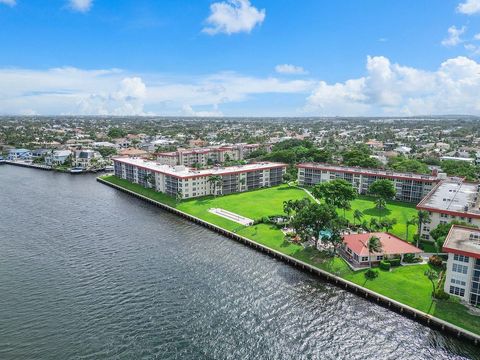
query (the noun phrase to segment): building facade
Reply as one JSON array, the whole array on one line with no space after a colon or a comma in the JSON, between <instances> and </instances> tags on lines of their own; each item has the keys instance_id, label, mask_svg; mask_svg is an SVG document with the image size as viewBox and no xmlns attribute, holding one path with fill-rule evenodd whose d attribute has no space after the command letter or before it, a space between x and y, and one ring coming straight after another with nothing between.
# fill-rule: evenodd
<instances>
[{"instance_id":1,"label":"building facade","mask_svg":"<svg viewBox=\"0 0 480 360\"><path fill-rule=\"evenodd\" d=\"M451 178L438 183L432 190L417 206L418 210L428 211L430 219L429 223L423 224L420 234L423 239L430 240L430 231L440 224L446 224L455 220L476 226L480 226L480 206L478 193L480 188L480 184L467 182L460 178Z\"/></svg>"},{"instance_id":2,"label":"building facade","mask_svg":"<svg viewBox=\"0 0 480 360\"><path fill-rule=\"evenodd\" d=\"M173 166L180 165L191 167L198 165L199 166L204 166L223 163L227 161L236 161L243 160L253 151L258 149L263 146L259 144L237 144L235 145L208 148L188 149L181 149L171 152L166 152L157 154L157 161L161 164Z\"/></svg>"},{"instance_id":3,"label":"building facade","mask_svg":"<svg viewBox=\"0 0 480 360\"><path fill-rule=\"evenodd\" d=\"M286 164L264 162L237 166L197 170L180 165L172 166L137 158L114 158L114 165L115 175L121 178L148 188L153 188L158 191L174 197L179 197L183 199L212 195L223 195L278 185L282 183L284 174L286 170Z\"/></svg>"},{"instance_id":4,"label":"building facade","mask_svg":"<svg viewBox=\"0 0 480 360\"><path fill-rule=\"evenodd\" d=\"M389 233L383 232L375 232L373 233L349 234L343 235L343 243L340 250L340 255L352 266L356 268L366 267L370 265L370 261L373 264L377 264L382 260L397 256L401 256L402 261L405 254L413 254L417 255L422 253L422 250L403 240ZM369 240L372 236L377 237L382 245L382 248L380 252L370 253L367 245Z\"/></svg>"},{"instance_id":5,"label":"building facade","mask_svg":"<svg viewBox=\"0 0 480 360\"><path fill-rule=\"evenodd\" d=\"M396 195L395 199L401 201L417 203L425 197L440 180L437 176L415 174L409 173L401 173L390 171L352 167L337 166L328 164L310 163L306 163L297 165L298 171L298 182L300 186L313 186L319 183L325 182L337 179L342 179L348 181L356 189L359 194L367 194L369 186L377 180L386 179L393 181L396 191Z\"/></svg>"},{"instance_id":6,"label":"building facade","mask_svg":"<svg viewBox=\"0 0 480 360\"><path fill-rule=\"evenodd\" d=\"M443 251L448 253L444 291L453 296L458 297L474 306L480 306L480 230L463 226L455 225L452 226L443 246Z\"/></svg>"},{"instance_id":7,"label":"building facade","mask_svg":"<svg viewBox=\"0 0 480 360\"><path fill-rule=\"evenodd\" d=\"M10 149L8 153L7 159L11 161L22 160L28 160L32 159L33 156L31 150L25 149Z\"/></svg>"}]
</instances>

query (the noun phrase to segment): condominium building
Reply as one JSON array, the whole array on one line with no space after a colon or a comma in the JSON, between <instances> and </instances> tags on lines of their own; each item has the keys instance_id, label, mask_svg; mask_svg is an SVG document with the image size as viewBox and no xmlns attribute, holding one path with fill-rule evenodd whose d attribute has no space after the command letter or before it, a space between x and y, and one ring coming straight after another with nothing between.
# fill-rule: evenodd
<instances>
[{"instance_id":1,"label":"condominium building","mask_svg":"<svg viewBox=\"0 0 480 360\"><path fill-rule=\"evenodd\" d=\"M396 200L417 203L432 190L432 189L440 180L440 176L424 175L409 173L402 173L391 171L353 167L348 167L316 163L305 163L297 165L298 171L298 182L300 186L312 186L322 182L338 179L342 179L348 181L357 190L359 194L367 194L369 186L375 181L381 179L387 179L393 181L396 189Z\"/></svg>"},{"instance_id":2,"label":"condominium building","mask_svg":"<svg viewBox=\"0 0 480 360\"><path fill-rule=\"evenodd\" d=\"M227 167L219 167L202 170L197 170L180 165L172 166L137 158L114 158L115 175L124 179L175 197L179 196L184 199L217 194L222 195L278 185L282 183L283 176L286 171L286 164L266 162Z\"/></svg>"},{"instance_id":3,"label":"condominium building","mask_svg":"<svg viewBox=\"0 0 480 360\"><path fill-rule=\"evenodd\" d=\"M480 184L467 182L460 178L451 178L438 183L432 190L417 206L417 210L424 210L429 212L430 218L430 222L422 226L421 233L421 237L425 239L430 239L430 231L440 224L445 224L455 220L478 226L480 226L480 206L478 193L480 188Z\"/></svg>"},{"instance_id":4,"label":"condominium building","mask_svg":"<svg viewBox=\"0 0 480 360\"><path fill-rule=\"evenodd\" d=\"M245 159L252 151L259 149L262 145L258 144L236 144L236 145L205 148L189 149L178 149L177 151L169 152L165 152L157 154L157 161L161 164L174 166L175 165L182 165L190 167L197 165L203 166L223 163L227 161L237 161Z\"/></svg>"},{"instance_id":5,"label":"condominium building","mask_svg":"<svg viewBox=\"0 0 480 360\"><path fill-rule=\"evenodd\" d=\"M448 253L448 257L444 290L451 295L456 296L476 306L480 305L480 230L478 229L455 225L453 225L443 245L443 251Z\"/></svg>"}]
</instances>

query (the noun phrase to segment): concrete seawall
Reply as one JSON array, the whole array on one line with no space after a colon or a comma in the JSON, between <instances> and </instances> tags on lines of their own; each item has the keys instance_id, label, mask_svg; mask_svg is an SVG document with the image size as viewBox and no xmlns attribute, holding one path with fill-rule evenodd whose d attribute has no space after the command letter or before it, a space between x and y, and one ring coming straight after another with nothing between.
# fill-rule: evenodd
<instances>
[{"instance_id":1,"label":"concrete seawall","mask_svg":"<svg viewBox=\"0 0 480 360\"><path fill-rule=\"evenodd\" d=\"M476 334L445 321L394 300L356 284L290 256L269 248L263 245L194 216L186 213L167 205L112 183L97 177L97 181L131 195L184 218L195 223L205 227L229 238L242 243L300 269L320 277L341 288L363 297L410 318L431 328L443 331L458 338L468 340L472 342L476 345L480 344L480 335Z\"/></svg>"},{"instance_id":2,"label":"concrete seawall","mask_svg":"<svg viewBox=\"0 0 480 360\"><path fill-rule=\"evenodd\" d=\"M31 168L47 171L52 171L52 168L48 166L44 165L34 164L24 163L12 161L5 161L5 164L22 167Z\"/></svg>"}]
</instances>

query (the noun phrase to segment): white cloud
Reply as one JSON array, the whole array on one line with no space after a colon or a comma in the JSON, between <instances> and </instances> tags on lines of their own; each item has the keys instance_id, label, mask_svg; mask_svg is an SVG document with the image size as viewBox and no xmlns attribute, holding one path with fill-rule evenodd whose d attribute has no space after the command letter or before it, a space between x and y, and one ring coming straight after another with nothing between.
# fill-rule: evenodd
<instances>
[{"instance_id":1,"label":"white cloud","mask_svg":"<svg viewBox=\"0 0 480 360\"><path fill-rule=\"evenodd\" d=\"M464 57L458 57L446 60L436 71L426 71L391 63L389 59L381 56L367 57L366 76L355 79L348 80L342 83L330 84L321 81L308 98L304 111L316 115L407 115L430 114L480 114L480 102L478 96L480 92L480 64L471 59Z\"/></svg>"},{"instance_id":2,"label":"white cloud","mask_svg":"<svg viewBox=\"0 0 480 360\"><path fill-rule=\"evenodd\" d=\"M480 33L478 33L474 35L474 39L476 40L480 40Z\"/></svg>"},{"instance_id":3,"label":"white cloud","mask_svg":"<svg viewBox=\"0 0 480 360\"><path fill-rule=\"evenodd\" d=\"M16 4L16 0L0 0L0 4L4 4L10 6L15 6Z\"/></svg>"},{"instance_id":4,"label":"white cloud","mask_svg":"<svg viewBox=\"0 0 480 360\"><path fill-rule=\"evenodd\" d=\"M93 3L93 0L69 0L69 5L72 10L80 12L88 12L90 9Z\"/></svg>"},{"instance_id":5,"label":"white cloud","mask_svg":"<svg viewBox=\"0 0 480 360\"><path fill-rule=\"evenodd\" d=\"M480 13L480 0L467 0L464 2L459 4L457 8L457 11L464 14L471 15L476 13Z\"/></svg>"},{"instance_id":6,"label":"white cloud","mask_svg":"<svg viewBox=\"0 0 480 360\"><path fill-rule=\"evenodd\" d=\"M280 64L275 67L275 71L278 73L287 74L307 74L307 72L303 67L297 66L290 64Z\"/></svg>"},{"instance_id":7,"label":"white cloud","mask_svg":"<svg viewBox=\"0 0 480 360\"><path fill-rule=\"evenodd\" d=\"M461 35L466 31L466 27L464 25L460 28L456 28L455 26L451 26L448 30L448 37L442 40L441 44L445 46L455 46L462 42Z\"/></svg>"},{"instance_id":8,"label":"white cloud","mask_svg":"<svg viewBox=\"0 0 480 360\"><path fill-rule=\"evenodd\" d=\"M152 113L175 115L180 113L198 116L217 116L222 115L217 106L228 103L243 102L259 94L293 93L308 94L316 83L311 80L292 80L286 81L271 77L267 78L251 77L232 72L226 72L198 77L166 77L160 74L132 74L117 69L107 70L85 70L74 68L56 68L51 70L0 69L0 110L2 114L19 114L28 109L40 114L80 114L103 115L142 115Z\"/></svg>"},{"instance_id":9,"label":"white cloud","mask_svg":"<svg viewBox=\"0 0 480 360\"><path fill-rule=\"evenodd\" d=\"M187 104L182 107L182 115L188 116L199 117L219 117L223 116L223 113L218 109L218 105L216 103L213 107L213 110L209 111L210 110L197 111L193 110L191 106Z\"/></svg>"},{"instance_id":10,"label":"white cloud","mask_svg":"<svg viewBox=\"0 0 480 360\"><path fill-rule=\"evenodd\" d=\"M208 34L213 35L220 33L224 33L229 35L234 33L245 32L249 33L257 24L261 24L265 18L265 9L259 10L250 4L250 0L227 0L223 2L218 2L211 4L210 9L211 12L209 16L206 20L207 25L202 31Z\"/></svg>"}]
</instances>

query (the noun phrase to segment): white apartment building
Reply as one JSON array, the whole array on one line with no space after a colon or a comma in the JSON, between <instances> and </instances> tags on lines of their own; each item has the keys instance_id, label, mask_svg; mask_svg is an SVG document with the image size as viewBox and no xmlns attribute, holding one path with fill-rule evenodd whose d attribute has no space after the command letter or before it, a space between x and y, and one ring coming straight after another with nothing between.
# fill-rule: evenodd
<instances>
[{"instance_id":1,"label":"white apartment building","mask_svg":"<svg viewBox=\"0 0 480 360\"><path fill-rule=\"evenodd\" d=\"M157 154L157 161L161 164L174 166L177 165L181 165L191 167L196 165L205 166L211 164L223 163L229 160L237 161L245 159L245 157L253 151L261 147L259 144L234 144L236 145L205 148L189 149L178 149L177 151L169 152L165 152Z\"/></svg>"},{"instance_id":2,"label":"white apartment building","mask_svg":"<svg viewBox=\"0 0 480 360\"><path fill-rule=\"evenodd\" d=\"M432 188L441 180L438 176L415 174L364 168L339 166L327 164L313 163L306 163L297 165L298 171L298 182L300 186L313 186L319 183L339 179L345 180L352 184L359 194L367 194L369 186L375 181L381 179L387 179L393 181L396 189L396 200L417 203L432 190Z\"/></svg>"},{"instance_id":3,"label":"white apartment building","mask_svg":"<svg viewBox=\"0 0 480 360\"><path fill-rule=\"evenodd\" d=\"M455 220L478 226L480 226L480 206L478 192L479 192L480 184L467 182L460 178L450 178L437 184L427 196L417 205L417 209L428 211L430 216L430 223L422 225L421 233L421 237L425 239L430 239L430 231L440 224L444 224L449 223Z\"/></svg>"},{"instance_id":4,"label":"white apartment building","mask_svg":"<svg viewBox=\"0 0 480 360\"><path fill-rule=\"evenodd\" d=\"M278 185L282 183L283 176L286 171L287 164L266 162L228 167L220 167L202 170L197 170L180 165L172 166L137 158L114 158L115 175L121 178L175 197L179 196L183 199L212 195L222 195ZM219 176L218 181L213 181L213 176Z\"/></svg>"},{"instance_id":5,"label":"white apartment building","mask_svg":"<svg viewBox=\"0 0 480 360\"><path fill-rule=\"evenodd\" d=\"M480 230L457 225L453 225L447 237L443 246L443 251L448 254L444 291L451 295L456 296L469 303L476 306L480 304Z\"/></svg>"}]
</instances>

